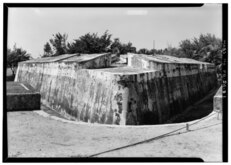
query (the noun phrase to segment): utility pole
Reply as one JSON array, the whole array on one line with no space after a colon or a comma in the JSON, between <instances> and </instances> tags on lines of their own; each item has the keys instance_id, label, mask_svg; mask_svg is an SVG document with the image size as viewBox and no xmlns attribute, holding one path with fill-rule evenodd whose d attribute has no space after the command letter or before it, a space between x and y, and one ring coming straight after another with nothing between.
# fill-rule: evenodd
<instances>
[{"instance_id":1,"label":"utility pole","mask_svg":"<svg viewBox=\"0 0 231 165\"><path fill-rule=\"evenodd\" d=\"M153 40L153 55L155 55L155 40Z\"/></svg>"}]
</instances>

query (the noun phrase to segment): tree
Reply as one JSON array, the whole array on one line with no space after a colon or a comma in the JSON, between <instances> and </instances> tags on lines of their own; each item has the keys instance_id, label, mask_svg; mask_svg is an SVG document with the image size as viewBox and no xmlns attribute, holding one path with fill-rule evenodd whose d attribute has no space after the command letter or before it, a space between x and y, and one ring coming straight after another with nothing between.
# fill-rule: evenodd
<instances>
[{"instance_id":1,"label":"tree","mask_svg":"<svg viewBox=\"0 0 231 165\"><path fill-rule=\"evenodd\" d=\"M86 44L78 39L73 43L68 43L67 46L67 52L71 54L76 53L85 53L86 51L85 52L86 48Z\"/></svg>"},{"instance_id":2,"label":"tree","mask_svg":"<svg viewBox=\"0 0 231 165\"><path fill-rule=\"evenodd\" d=\"M185 40L183 40L180 44L180 52L178 53L185 54L186 56L186 57L195 59L196 60L208 62L213 63L216 65L217 65L221 64L222 58L222 43L221 39L215 37L215 35L207 34L206 35L202 34L198 37L200 38L194 38L191 42L189 39Z\"/></svg>"},{"instance_id":3,"label":"tree","mask_svg":"<svg viewBox=\"0 0 231 165\"><path fill-rule=\"evenodd\" d=\"M100 51L104 52L109 50L108 49L108 48L112 42L111 39L112 34L108 34L108 31L104 32L104 33L99 39L99 47Z\"/></svg>"},{"instance_id":4,"label":"tree","mask_svg":"<svg viewBox=\"0 0 231 165\"><path fill-rule=\"evenodd\" d=\"M52 53L52 49L49 43L47 42L44 46L44 55L41 57L47 57L52 56L53 52Z\"/></svg>"},{"instance_id":5,"label":"tree","mask_svg":"<svg viewBox=\"0 0 231 165\"><path fill-rule=\"evenodd\" d=\"M105 31L103 35L99 37L97 33L88 33L80 37L78 38L80 39L73 40L76 42L72 43L67 43L68 53L100 53L107 52L108 50L108 48L111 43L111 37L112 35L107 32L109 31Z\"/></svg>"},{"instance_id":6,"label":"tree","mask_svg":"<svg viewBox=\"0 0 231 165\"><path fill-rule=\"evenodd\" d=\"M52 36L55 38L49 40L51 44L54 49L54 53L52 53L52 51L48 42L44 45L44 57L52 55L52 56L56 56L67 53L69 54L78 53L83 53L87 54L98 53L111 52L117 54L125 54L129 52L131 52L135 53L136 51L136 47L132 46L132 45L131 41L126 44L122 44L119 40L118 38L115 38L113 43L111 39L112 34L109 34L108 31L105 31L102 36L98 36L98 34L96 33L88 33L79 37L79 38L74 40L74 42L68 42L66 45L67 35L67 34L61 35L63 34L58 33Z\"/></svg>"},{"instance_id":7,"label":"tree","mask_svg":"<svg viewBox=\"0 0 231 165\"><path fill-rule=\"evenodd\" d=\"M54 49L54 53L53 56L56 56L61 55L67 53L66 40L67 42L68 35L66 34L62 34L58 33L52 36L55 38L51 39L50 38L50 43L51 43Z\"/></svg>"},{"instance_id":8,"label":"tree","mask_svg":"<svg viewBox=\"0 0 231 165\"><path fill-rule=\"evenodd\" d=\"M188 39L181 41L180 44L180 50L185 54L187 58L193 58L195 48L194 47L193 43Z\"/></svg>"},{"instance_id":9,"label":"tree","mask_svg":"<svg viewBox=\"0 0 231 165\"><path fill-rule=\"evenodd\" d=\"M215 37L215 35L212 36L211 34L203 35L201 34L198 42L200 46L200 50L197 51L199 55L200 58L205 61L208 62L215 63L213 64L217 65L221 64L222 60L222 43L221 39Z\"/></svg>"},{"instance_id":10,"label":"tree","mask_svg":"<svg viewBox=\"0 0 231 165\"><path fill-rule=\"evenodd\" d=\"M145 48L143 48L139 50L138 53L139 54L149 54L149 50Z\"/></svg>"},{"instance_id":11,"label":"tree","mask_svg":"<svg viewBox=\"0 0 231 165\"><path fill-rule=\"evenodd\" d=\"M134 53L136 52L136 48L132 46L132 44L133 43L129 42L126 44L122 44L119 39L120 38L115 38L113 43L112 43L110 47L113 54L127 54L129 52Z\"/></svg>"},{"instance_id":12,"label":"tree","mask_svg":"<svg viewBox=\"0 0 231 165\"><path fill-rule=\"evenodd\" d=\"M24 50L21 48L17 48L15 44L13 50L9 49L7 49L7 67L11 69L13 75L15 75L16 69L18 65L18 62L29 60L31 58L30 54L28 54L26 50Z\"/></svg>"},{"instance_id":13,"label":"tree","mask_svg":"<svg viewBox=\"0 0 231 165\"><path fill-rule=\"evenodd\" d=\"M124 54L127 54L128 52L132 53L136 53L136 47L133 47L131 42L130 41L126 44L123 44L123 46L125 50Z\"/></svg>"},{"instance_id":14,"label":"tree","mask_svg":"<svg viewBox=\"0 0 231 165\"><path fill-rule=\"evenodd\" d=\"M111 44L110 48L113 54L120 54L122 45L121 44L119 40L119 38L115 38L113 43Z\"/></svg>"}]
</instances>

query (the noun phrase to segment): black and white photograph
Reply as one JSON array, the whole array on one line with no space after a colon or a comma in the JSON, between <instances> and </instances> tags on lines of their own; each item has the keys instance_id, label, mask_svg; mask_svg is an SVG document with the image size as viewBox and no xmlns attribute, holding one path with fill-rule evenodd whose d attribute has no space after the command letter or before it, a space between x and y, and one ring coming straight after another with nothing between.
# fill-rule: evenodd
<instances>
[{"instance_id":1,"label":"black and white photograph","mask_svg":"<svg viewBox=\"0 0 231 165\"><path fill-rule=\"evenodd\" d=\"M227 162L228 107L227 103L228 27L228 4L217 3L187 4L147 4L143 3L135 4L85 4L77 3L73 4L17 3L3 3L4 28L3 59L3 90L4 94L3 111L3 162L38 161L61 162L97 162L101 161L118 162L183 162Z\"/></svg>"}]
</instances>

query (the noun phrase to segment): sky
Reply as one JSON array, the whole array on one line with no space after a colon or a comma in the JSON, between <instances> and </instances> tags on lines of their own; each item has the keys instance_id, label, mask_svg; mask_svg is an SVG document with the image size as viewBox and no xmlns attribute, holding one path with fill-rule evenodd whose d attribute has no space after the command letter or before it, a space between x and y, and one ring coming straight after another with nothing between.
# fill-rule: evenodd
<instances>
[{"instance_id":1,"label":"sky","mask_svg":"<svg viewBox=\"0 0 231 165\"><path fill-rule=\"evenodd\" d=\"M201 34L211 33L220 38L222 37L222 8L221 4L205 4L204 6L196 8L191 7L187 8L103 8L9 8L8 21L8 48L13 48L14 43L15 44L30 53L33 58L36 58L43 54L43 50L45 43L51 39L53 34L60 33L68 33L68 42L72 42L88 32L93 33L98 33L98 35L102 35L107 30L112 35L112 39L119 38L122 43L131 42L138 49L142 48L153 49L153 40L155 40L155 49L163 49L170 45L173 47L178 47L180 41L197 37Z\"/></svg>"}]
</instances>

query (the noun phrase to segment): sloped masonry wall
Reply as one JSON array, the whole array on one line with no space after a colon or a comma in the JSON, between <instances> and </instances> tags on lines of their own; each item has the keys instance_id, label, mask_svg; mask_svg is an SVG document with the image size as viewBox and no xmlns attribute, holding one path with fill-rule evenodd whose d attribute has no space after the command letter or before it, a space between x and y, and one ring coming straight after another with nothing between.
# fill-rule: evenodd
<instances>
[{"instance_id":1,"label":"sloped masonry wall","mask_svg":"<svg viewBox=\"0 0 231 165\"><path fill-rule=\"evenodd\" d=\"M124 81L125 86L128 86L129 95L128 99L127 116L127 124L159 124L164 123L172 117L184 111L186 108L205 96L210 90L214 88L214 84L215 78L214 74L210 73L201 73L190 75L180 76L176 76L168 77L160 76L160 71L156 71L155 74L152 73L148 74L133 75L135 80L129 81Z\"/></svg>"},{"instance_id":2,"label":"sloped masonry wall","mask_svg":"<svg viewBox=\"0 0 231 165\"><path fill-rule=\"evenodd\" d=\"M27 82L33 86L36 90L40 91L42 103L52 108L64 116L70 119L75 120L94 123L95 122L99 123L114 124L125 124L125 119L124 114L120 109L127 109L124 107L120 107L122 104L119 103L117 97L127 98L122 95L126 95L126 90L119 90L122 89L118 83L118 77L112 74L105 72L96 71L88 69L76 69L69 65L53 63L38 63L40 64L33 65L25 64L19 65L19 71L18 76L16 81ZM120 108L119 116L116 113L116 109L118 109L118 104ZM65 65L66 69L62 68L61 65Z\"/></svg>"},{"instance_id":3,"label":"sloped masonry wall","mask_svg":"<svg viewBox=\"0 0 231 165\"><path fill-rule=\"evenodd\" d=\"M41 63L33 66L33 64L19 65L18 81L25 81L29 83L41 93L42 102L70 119L94 123L129 125L133 125L152 124L163 123L173 116L181 112L189 105L205 95L213 87L215 79L213 72L202 72L195 74L188 73L188 75L165 77L160 71L148 70L142 70L128 67L122 68L98 69L75 69L74 64L65 65L61 63L60 64L52 63Z\"/></svg>"},{"instance_id":4,"label":"sloped masonry wall","mask_svg":"<svg viewBox=\"0 0 231 165\"><path fill-rule=\"evenodd\" d=\"M57 111L67 118L80 121L113 124L125 124L124 117L119 120L117 118L113 118L114 113L111 111L117 107L117 102L114 101L118 92L123 93L118 90L118 84L116 84L116 77L113 77L109 74L83 69L86 68L102 68L110 66L110 56L106 55L92 60L81 63L77 62L31 62L23 62L19 64L15 81L28 83L41 93L41 102Z\"/></svg>"},{"instance_id":5,"label":"sloped masonry wall","mask_svg":"<svg viewBox=\"0 0 231 165\"><path fill-rule=\"evenodd\" d=\"M144 124L163 123L168 120L175 115L180 113L190 105L194 103L203 97L212 89L216 88L217 84L217 80L214 65L193 60L187 59L182 59L171 57L167 57L170 59L165 59L165 56L161 56L157 58L139 55L135 55L131 54L128 58L129 63L127 64L131 67L143 69L149 69L156 73L154 78L149 78L144 75L142 77L142 81L139 83L131 83L127 86L130 86L130 90L129 96L131 97L128 104L132 107L128 112L135 112L132 119L127 121L133 124Z\"/></svg>"}]
</instances>

